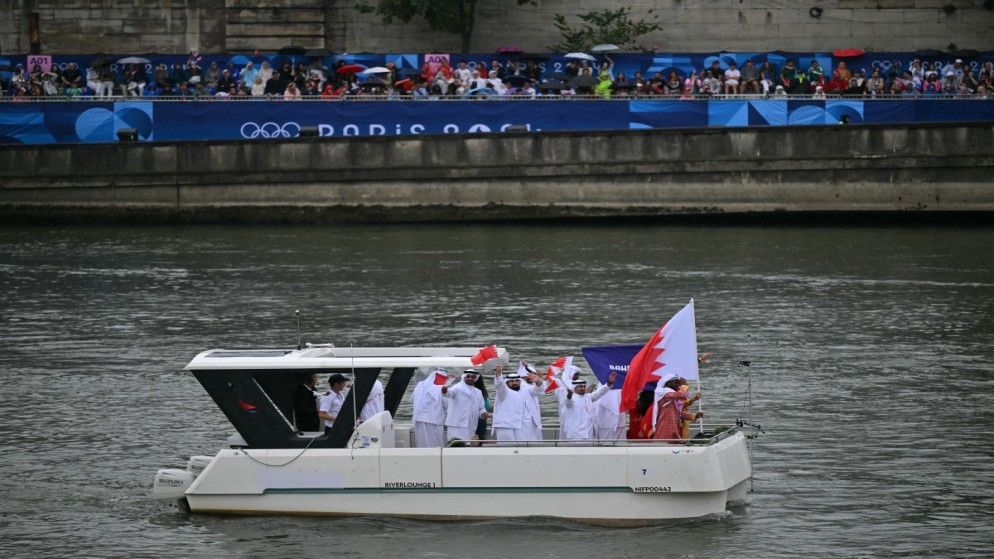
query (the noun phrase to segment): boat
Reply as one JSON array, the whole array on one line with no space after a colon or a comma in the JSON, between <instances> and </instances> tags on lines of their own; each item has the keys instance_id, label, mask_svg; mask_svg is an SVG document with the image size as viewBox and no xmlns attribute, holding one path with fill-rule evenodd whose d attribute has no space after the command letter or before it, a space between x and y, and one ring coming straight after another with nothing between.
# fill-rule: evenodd
<instances>
[{"instance_id":1,"label":"boat","mask_svg":"<svg viewBox=\"0 0 994 559\"><path fill-rule=\"evenodd\" d=\"M212 349L198 354L184 369L193 374L237 431L214 456L192 456L185 468L160 469L154 477L153 497L179 510L196 513L356 516L369 515L435 520L458 520L545 516L607 526L637 526L723 513L731 503L744 500L752 473L747 443L748 425L731 423L726 431L705 423L688 441L559 441L557 425L545 425L542 441L491 442L478 446L455 444L442 448L415 448L412 425L394 419L416 371L443 368L456 372L470 367L478 348L340 348L327 344L284 349ZM343 410L328 433L296 430L291 399L302 373L347 374L354 380L345 397ZM385 410L356 426L356 420L378 377L385 379ZM497 348L497 357L485 366L510 362L505 348Z\"/></svg>"}]
</instances>

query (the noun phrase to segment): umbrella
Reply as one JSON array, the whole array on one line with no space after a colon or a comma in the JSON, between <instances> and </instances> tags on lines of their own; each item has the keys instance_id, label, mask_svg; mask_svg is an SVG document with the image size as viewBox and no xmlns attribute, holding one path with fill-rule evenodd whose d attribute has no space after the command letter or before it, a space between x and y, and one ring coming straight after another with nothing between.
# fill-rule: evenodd
<instances>
[{"instance_id":1,"label":"umbrella","mask_svg":"<svg viewBox=\"0 0 994 559\"><path fill-rule=\"evenodd\" d=\"M239 65L244 65L252 61L250 58L244 55L237 55L228 60L228 63Z\"/></svg>"},{"instance_id":2,"label":"umbrella","mask_svg":"<svg viewBox=\"0 0 994 559\"><path fill-rule=\"evenodd\" d=\"M463 96L463 98L466 98L474 96L487 96L494 95L495 91L490 88L477 88L466 92Z\"/></svg>"},{"instance_id":3,"label":"umbrella","mask_svg":"<svg viewBox=\"0 0 994 559\"><path fill-rule=\"evenodd\" d=\"M541 90L559 90L566 89L569 87L567 84L560 81L550 81L542 83L537 87Z\"/></svg>"},{"instance_id":4,"label":"umbrella","mask_svg":"<svg viewBox=\"0 0 994 559\"><path fill-rule=\"evenodd\" d=\"M504 77L503 80L508 82L515 86L519 86L524 83L531 80L527 76L519 75L510 75Z\"/></svg>"},{"instance_id":5,"label":"umbrella","mask_svg":"<svg viewBox=\"0 0 994 559\"><path fill-rule=\"evenodd\" d=\"M596 58L593 56L585 53L577 52L569 53L564 55L565 58L586 60L591 61L596 61Z\"/></svg>"},{"instance_id":6,"label":"umbrella","mask_svg":"<svg viewBox=\"0 0 994 559\"><path fill-rule=\"evenodd\" d=\"M340 67L336 69L336 74L342 75L363 72L367 67L357 64L349 64Z\"/></svg>"},{"instance_id":7,"label":"umbrella","mask_svg":"<svg viewBox=\"0 0 994 559\"><path fill-rule=\"evenodd\" d=\"M306 53L307 49L304 47L296 45L286 45L277 50L277 54L288 55L291 57L291 62L295 64L296 62L295 57L298 55L302 55Z\"/></svg>"},{"instance_id":8,"label":"umbrella","mask_svg":"<svg viewBox=\"0 0 994 559\"><path fill-rule=\"evenodd\" d=\"M117 60L117 64L146 64L150 62L149 60L144 58L138 57L128 57Z\"/></svg>"},{"instance_id":9,"label":"umbrella","mask_svg":"<svg viewBox=\"0 0 994 559\"><path fill-rule=\"evenodd\" d=\"M373 67L366 69L359 73L370 75L368 74L378 74L391 73L391 70L385 67Z\"/></svg>"},{"instance_id":10,"label":"umbrella","mask_svg":"<svg viewBox=\"0 0 994 559\"><path fill-rule=\"evenodd\" d=\"M619 50L621 48L613 44L599 44L594 46L589 49L593 52L603 52Z\"/></svg>"},{"instance_id":11,"label":"umbrella","mask_svg":"<svg viewBox=\"0 0 994 559\"><path fill-rule=\"evenodd\" d=\"M949 54L953 56L965 58L969 58L976 57L980 54L979 51L972 49L956 49L948 51Z\"/></svg>"},{"instance_id":12,"label":"umbrella","mask_svg":"<svg viewBox=\"0 0 994 559\"><path fill-rule=\"evenodd\" d=\"M89 67L99 67L108 65L112 63L111 59L104 57L99 57L94 59L90 62Z\"/></svg>"},{"instance_id":13,"label":"umbrella","mask_svg":"<svg viewBox=\"0 0 994 559\"><path fill-rule=\"evenodd\" d=\"M496 53L501 54L523 54L524 50L517 47L509 46L502 46L496 50Z\"/></svg>"},{"instance_id":14,"label":"umbrella","mask_svg":"<svg viewBox=\"0 0 994 559\"><path fill-rule=\"evenodd\" d=\"M382 80L376 79L372 79L365 81L358 84L360 87L367 88L377 87L386 88L388 84Z\"/></svg>"},{"instance_id":15,"label":"umbrella","mask_svg":"<svg viewBox=\"0 0 994 559\"><path fill-rule=\"evenodd\" d=\"M295 45L286 45L277 50L277 54L290 55L304 55L307 51L306 47Z\"/></svg>"},{"instance_id":16,"label":"umbrella","mask_svg":"<svg viewBox=\"0 0 994 559\"><path fill-rule=\"evenodd\" d=\"M598 78L591 76L578 76L569 81L569 85L572 87L593 87L600 83L600 81Z\"/></svg>"},{"instance_id":17,"label":"umbrella","mask_svg":"<svg viewBox=\"0 0 994 559\"><path fill-rule=\"evenodd\" d=\"M843 58L848 57L854 57L864 55L865 51L855 48L848 48L834 51L833 54L834 56Z\"/></svg>"},{"instance_id":18,"label":"umbrella","mask_svg":"<svg viewBox=\"0 0 994 559\"><path fill-rule=\"evenodd\" d=\"M914 56L925 57L933 57L942 56L945 54L943 51L932 49L920 49L913 52Z\"/></svg>"},{"instance_id":19,"label":"umbrella","mask_svg":"<svg viewBox=\"0 0 994 559\"><path fill-rule=\"evenodd\" d=\"M554 72L543 77L549 80L557 80L563 81L571 79L569 75L562 72Z\"/></svg>"}]
</instances>

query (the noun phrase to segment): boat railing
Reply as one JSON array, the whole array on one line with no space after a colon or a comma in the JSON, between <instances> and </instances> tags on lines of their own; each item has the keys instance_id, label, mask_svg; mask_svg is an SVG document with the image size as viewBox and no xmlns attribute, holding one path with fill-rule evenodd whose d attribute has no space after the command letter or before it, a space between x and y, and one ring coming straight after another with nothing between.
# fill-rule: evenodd
<instances>
[{"instance_id":1,"label":"boat railing","mask_svg":"<svg viewBox=\"0 0 994 559\"><path fill-rule=\"evenodd\" d=\"M558 439L537 441L501 441L493 440L475 441L471 443L459 442L458 446L490 446L539 447L594 447L639 446L677 445L692 446L709 446L717 443L731 436L741 428L734 424L724 423L720 424L705 424L703 430L698 430L687 439L624 439L576 440Z\"/></svg>"}]
</instances>

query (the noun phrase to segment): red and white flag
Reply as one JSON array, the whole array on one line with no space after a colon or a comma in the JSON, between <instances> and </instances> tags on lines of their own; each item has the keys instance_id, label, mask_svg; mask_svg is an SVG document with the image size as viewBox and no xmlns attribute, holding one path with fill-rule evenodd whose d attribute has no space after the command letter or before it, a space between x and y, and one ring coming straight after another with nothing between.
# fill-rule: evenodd
<instances>
[{"instance_id":1,"label":"red and white flag","mask_svg":"<svg viewBox=\"0 0 994 559\"><path fill-rule=\"evenodd\" d=\"M565 366L567 361L567 357L561 357L553 362L549 367L546 374L546 379L549 383L544 392L547 393L553 391L560 387L559 381L555 378L558 373L557 369L561 371Z\"/></svg>"},{"instance_id":2,"label":"red and white flag","mask_svg":"<svg viewBox=\"0 0 994 559\"><path fill-rule=\"evenodd\" d=\"M433 381L434 385L438 385L441 386L445 385L448 380L448 376L445 372L441 371L434 371L434 377Z\"/></svg>"},{"instance_id":3,"label":"red and white flag","mask_svg":"<svg viewBox=\"0 0 994 559\"><path fill-rule=\"evenodd\" d=\"M621 412L634 409L639 392L643 390L646 384L657 381L665 374L674 374L688 380L696 380L698 376L698 363L694 303L692 299L686 306L677 313L651 337L647 344L635 355L630 364L622 391Z\"/></svg>"},{"instance_id":4,"label":"red and white flag","mask_svg":"<svg viewBox=\"0 0 994 559\"><path fill-rule=\"evenodd\" d=\"M498 358L497 350L495 345L489 345L479 350L479 351L475 356L471 357L471 361L474 366L479 366L490 359Z\"/></svg>"}]
</instances>

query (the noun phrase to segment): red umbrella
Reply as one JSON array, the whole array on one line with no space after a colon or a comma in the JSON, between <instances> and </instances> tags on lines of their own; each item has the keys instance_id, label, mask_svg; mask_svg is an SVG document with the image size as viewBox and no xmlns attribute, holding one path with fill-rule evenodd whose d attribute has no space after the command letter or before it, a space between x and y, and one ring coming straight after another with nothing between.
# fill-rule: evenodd
<instances>
[{"instance_id":1,"label":"red umbrella","mask_svg":"<svg viewBox=\"0 0 994 559\"><path fill-rule=\"evenodd\" d=\"M337 68L336 73L342 75L353 73L358 73L366 70L366 67L361 65L355 64L349 64Z\"/></svg>"},{"instance_id":2,"label":"red umbrella","mask_svg":"<svg viewBox=\"0 0 994 559\"><path fill-rule=\"evenodd\" d=\"M851 48L849 49L843 49L834 51L833 55L837 57L854 57L863 55L866 53L862 49Z\"/></svg>"}]
</instances>

